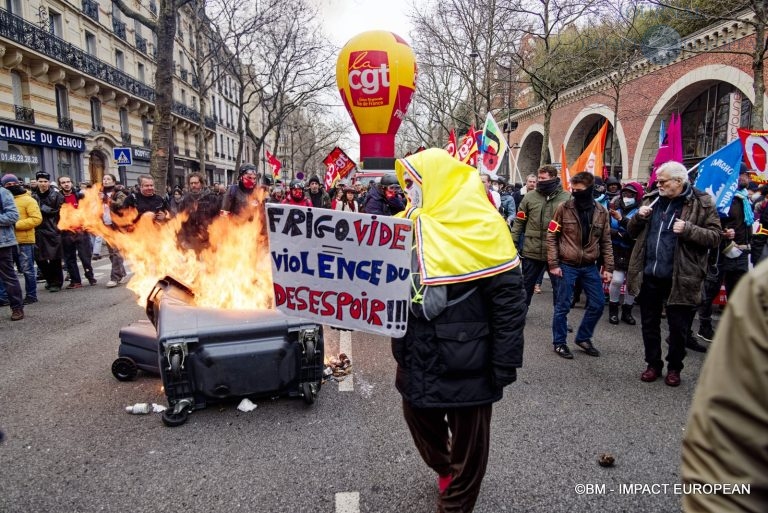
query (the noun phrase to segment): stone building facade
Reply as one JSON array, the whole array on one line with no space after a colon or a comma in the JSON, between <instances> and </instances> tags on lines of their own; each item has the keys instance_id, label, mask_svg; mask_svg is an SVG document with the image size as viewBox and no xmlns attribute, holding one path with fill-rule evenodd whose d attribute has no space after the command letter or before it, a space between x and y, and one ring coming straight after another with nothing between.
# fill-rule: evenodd
<instances>
[{"instance_id":1,"label":"stone building facade","mask_svg":"<svg viewBox=\"0 0 768 513\"><path fill-rule=\"evenodd\" d=\"M148 174L153 110L156 37L148 28L124 15L108 0L6 0L0 11L0 169L29 181L39 169L47 170L54 177L67 174L77 182L99 183L104 173L116 174L121 182L132 186L139 174ZM223 73L216 76L220 83L210 89L202 131L200 127L200 85L194 73L193 12L183 8L179 14L174 54L175 58L172 153L173 157L168 173L169 185L182 185L188 172L201 169L201 159L209 181L224 181L231 178L237 152L233 81ZM156 18L157 6L154 0L143 2L132 0L127 4L148 18ZM132 164L121 165L119 148L131 148ZM196 140L204 137L206 152L204 160L197 154ZM243 156L253 153L253 143L249 140Z\"/></svg>"}]
</instances>

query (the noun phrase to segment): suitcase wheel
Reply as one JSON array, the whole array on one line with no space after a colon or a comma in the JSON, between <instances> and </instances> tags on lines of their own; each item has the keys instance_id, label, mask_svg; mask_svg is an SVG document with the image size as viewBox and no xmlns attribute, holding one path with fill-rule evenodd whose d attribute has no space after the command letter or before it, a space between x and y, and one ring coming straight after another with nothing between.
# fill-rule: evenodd
<instances>
[{"instance_id":1,"label":"suitcase wheel","mask_svg":"<svg viewBox=\"0 0 768 513\"><path fill-rule=\"evenodd\" d=\"M112 363L111 370L116 379L120 381L130 381L135 379L138 373L138 368L135 362L131 358L125 357L119 357Z\"/></svg>"},{"instance_id":2,"label":"suitcase wheel","mask_svg":"<svg viewBox=\"0 0 768 513\"><path fill-rule=\"evenodd\" d=\"M318 393L316 384L307 382L301 383L301 387L303 398L306 404L313 404L316 398Z\"/></svg>"},{"instance_id":3,"label":"suitcase wheel","mask_svg":"<svg viewBox=\"0 0 768 513\"><path fill-rule=\"evenodd\" d=\"M165 410L162 414L162 421L165 426L170 427L175 427L183 425L187 421L189 413L186 408L179 412L169 409Z\"/></svg>"}]
</instances>

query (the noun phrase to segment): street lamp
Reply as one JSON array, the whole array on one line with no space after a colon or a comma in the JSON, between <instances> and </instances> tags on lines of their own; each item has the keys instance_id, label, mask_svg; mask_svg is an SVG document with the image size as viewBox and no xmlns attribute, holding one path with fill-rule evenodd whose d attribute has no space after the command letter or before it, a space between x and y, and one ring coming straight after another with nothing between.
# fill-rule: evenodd
<instances>
[{"instance_id":1,"label":"street lamp","mask_svg":"<svg viewBox=\"0 0 768 513\"><path fill-rule=\"evenodd\" d=\"M473 111L472 116L473 120L473 124L476 128L479 122L478 120L477 97L477 87L476 83L477 75L476 62L480 55L479 51L474 47L469 54L469 56L472 60L472 82L471 86L472 100L472 105Z\"/></svg>"}]
</instances>

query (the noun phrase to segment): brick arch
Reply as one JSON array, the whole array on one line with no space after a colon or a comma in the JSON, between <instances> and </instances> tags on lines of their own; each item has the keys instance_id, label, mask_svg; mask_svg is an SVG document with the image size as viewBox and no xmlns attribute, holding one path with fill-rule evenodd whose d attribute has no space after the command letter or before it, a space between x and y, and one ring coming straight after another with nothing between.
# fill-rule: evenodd
<instances>
[{"instance_id":1,"label":"brick arch","mask_svg":"<svg viewBox=\"0 0 768 513\"><path fill-rule=\"evenodd\" d=\"M707 65L695 69L684 75L672 84L660 97L651 110L639 136L631 168L631 175L635 180L642 174L643 179L647 177L648 169L655 157L658 147L658 137L662 120L668 120L670 113L677 110L682 111L689 102L708 87L718 82L728 83L739 89L754 105L754 93L752 77L741 69L726 65Z\"/></svg>"},{"instance_id":2,"label":"brick arch","mask_svg":"<svg viewBox=\"0 0 768 513\"><path fill-rule=\"evenodd\" d=\"M530 173L535 173L539 167L541 148L543 141L544 125L537 123L530 125L522 135L520 139L520 147L517 151L516 160L520 173L523 178ZM548 148L551 159L554 154L550 140Z\"/></svg>"},{"instance_id":3,"label":"brick arch","mask_svg":"<svg viewBox=\"0 0 768 513\"><path fill-rule=\"evenodd\" d=\"M565 136L564 141L566 152L566 157L569 162L573 162L581 155L581 142L588 131L597 118L605 118L613 128L614 111L604 104L593 104L581 110L574 118ZM621 161L625 179L629 178L627 175L628 164L629 160L628 155L628 148L622 123L618 120L617 125L614 129L616 132L621 155Z\"/></svg>"}]
</instances>

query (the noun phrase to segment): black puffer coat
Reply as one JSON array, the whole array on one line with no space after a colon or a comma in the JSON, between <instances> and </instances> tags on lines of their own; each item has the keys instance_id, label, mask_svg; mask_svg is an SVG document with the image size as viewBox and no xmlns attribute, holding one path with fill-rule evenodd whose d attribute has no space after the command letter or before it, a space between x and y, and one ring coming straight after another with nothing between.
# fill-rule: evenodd
<instances>
[{"instance_id":1,"label":"black puffer coat","mask_svg":"<svg viewBox=\"0 0 768 513\"><path fill-rule=\"evenodd\" d=\"M447 308L431 322L410 314L405 337L392 339L392 350L397 364L396 387L406 401L416 408L441 407L458 407L488 404L502 399L502 388L516 379L516 369L522 366L526 309L522 274L519 266L502 274L461 284L449 285L449 299L460 297L474 287L478 287L467 299Z\"/></svg>"}]
</instances>

